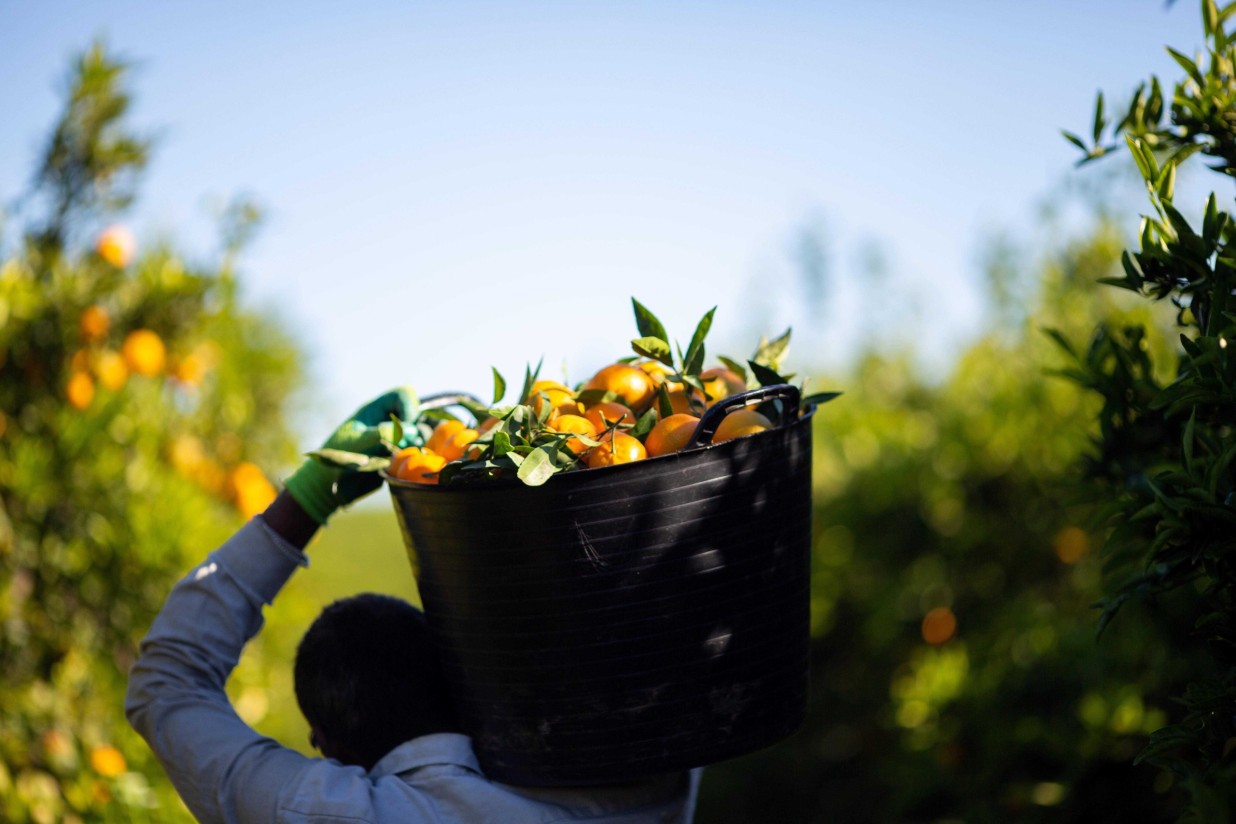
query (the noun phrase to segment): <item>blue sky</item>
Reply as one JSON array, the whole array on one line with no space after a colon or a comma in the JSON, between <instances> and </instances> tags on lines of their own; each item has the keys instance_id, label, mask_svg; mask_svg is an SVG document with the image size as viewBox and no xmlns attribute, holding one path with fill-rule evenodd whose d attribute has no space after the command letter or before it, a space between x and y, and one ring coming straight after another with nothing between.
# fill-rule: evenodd
<instances>
[{"instance_id":1,"label":"blue sky","mask_svg":"<svg viewBox=\"0 0 1236 824\"><path fill-rule=\"evenodd\" d=\"M686 338L699 314L718 304L714 336L720 350L746 356L758 331L796 327L796 364L837 365L871 337L860 299L861 260L877 247L890 273L879 294L882 307L924 318L917 346L927 361L941 364L980 328L979 252L993 231L1031 235L1039 201L1069 175L1075 154L1058 129L1086 130L1096 89L1120 101L1151 71L1177 76L1163 45L1192 52L1201 40L1196 5L1140 0L835 3L815 2L547 3L24 3L0 2L0 201L21 192L56 111L69 57L98 36L137 63L135 122L160 137L141 203L128 218L143 241L170 235L201 259L213 252L211 208L238 193L252 193L266 208L269 221L242 265L251 300L277 310L308 350L313 378L312 416L336 417L393 384L487 392L491 364L513 377L544 354L547 372L579 380L626 352L633 330L628 299L633 293L659 313L671 332ZM831 284L819 307L804 310L790 250L803 226L823 226Z\"/></svg>"}]
</instances>

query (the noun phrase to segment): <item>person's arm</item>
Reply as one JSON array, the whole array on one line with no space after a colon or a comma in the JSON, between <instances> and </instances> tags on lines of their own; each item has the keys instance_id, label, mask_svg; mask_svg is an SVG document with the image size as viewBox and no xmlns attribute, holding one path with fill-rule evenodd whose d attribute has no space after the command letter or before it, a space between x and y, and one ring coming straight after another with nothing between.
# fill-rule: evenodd
<instances>
[{"instance_id":1,"label":"person's arm","mask_svg":"<svg viewBox=\"0 0 1236 824\"><path fill-rule=\"evenodd\" d=\"M225 684L245 645L262 627L261 608L272 600L298 566L308 565L302 549L334 510L381 485L376 475L359 478L309 461L287 481L287 488L263 514L253 519L174 587L142 644L140 655L131 671L125 709L130 722L148 742L193 814L203 821L274 821L280 803L298 783L317 782L337 800L354 796L362 806L368 797L365 771L308 758L257 733L238 717L225 694ZM327 446L358 451L380 447L379 426L392 411L405 418L409 405L405 391L396 391L366 406L328 438ZM310 770L328 773L306 777Z\"/></svg>"}]
</instances>

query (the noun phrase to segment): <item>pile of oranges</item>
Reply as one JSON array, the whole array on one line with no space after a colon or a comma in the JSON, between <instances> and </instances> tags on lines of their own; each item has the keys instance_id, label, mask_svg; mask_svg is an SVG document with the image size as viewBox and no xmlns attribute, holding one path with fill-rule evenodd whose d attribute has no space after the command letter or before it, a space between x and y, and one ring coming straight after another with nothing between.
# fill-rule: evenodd
<instances>
[{"instance_id":1,"label":"pile of oranges","mask_svg":"<svg viewBox=\"0 0 1236 824\"><path fill-rule=\"evenodd\" d=\"M717 367L701 371L694 386L679 380L674 370L657 360L610 363L576 389L554 380L534 380L521 401L542 431L563 435L559 442L570 463L564 468L597 468L680 452L690 444L703 411L721 400L748 389L746 379L730 368ZM487 442L486 434L499 427L498 417L478 418L479 423L472 427L453 419L438 423L423 446L411 446L396 451L386 472L393 477L422 484L438 484L439 474L450 462L480 460ZM771 420L753 408L740 408L726 415L710 441L714 444L774 428Z\"/></svg>"}]
</instances>

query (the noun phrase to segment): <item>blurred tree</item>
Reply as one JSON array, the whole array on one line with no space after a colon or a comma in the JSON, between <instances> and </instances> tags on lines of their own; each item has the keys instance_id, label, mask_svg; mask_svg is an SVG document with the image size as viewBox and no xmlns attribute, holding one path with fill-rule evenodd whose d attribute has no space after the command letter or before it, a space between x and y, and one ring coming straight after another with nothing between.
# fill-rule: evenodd
<instances>
[{"instance_id":1,"label":"blurred tree","mask_svg":"<svg viewBox=\"0 0 1236 824\"><path fill-rule=\"evenodd\" d=\"M1131 634L1096 645L1091 605L1098 596L1100 562L1091 535L1059 492L1092 432L1095 406L1079 387L1046 374L1047 364L1061 360L1043 325L1080 335L1101 317L1146 323L1149 349L1167 349L1147 309L1093 286L1094 272L1118 272L1122 237L1101 220L1093 233L1042 259L1040 267L1018 266L1009 246L998 260L998 300L1017 293L1034 295L1020 314L1003 307L990 334L970 347L942 383L918 377L908 359L869 356L849 376L828 381L848 392L817 423L812 694L808 726L783 745L706 771L700 821L1170 821L1180 802L1160 772L1129 764L1147 733L1166 719L1166 685L1188 666L1194 651L1172 643L1163 626L1131 612Z\"/></svg>"},{"instance_id":2,"label":"blurred tree","mask_svg":"<svg viewBox=\"0 0 1236 824\"><path fill-rule=\"evenodd\" d=\"M73 66L64 113L53 132L27 202L42 210L0 262L0 724L0 820L15 822L170 820L183 810L143 743L129 730L121 712L125 674L150 620L176 576L275 495L264 467L286 466L295 452L283 415L289 394L299 381L298 351L272 319L245 310L238 297L232 266L257 214L241 202L232 211L221 265L190 265L167 244L138 252L130 230L110 220L133 200L149 146L126 126L128 67L95 44ZM77 239L96 235L94 249L82 249Z\"/></svg>"},{"instance_id":3,"label":"blurred tree","mask_svg":"<svg viewBox=\"0 0 1236 824\"><path fill-rule=\"evenodd\" d=\"M1201 9L1206 48L1195 58L1167 49L1184 73L1167 98L1157 76L1140 86L1118 123L1109 122L1099 94L1090 142L1067 132L1065 136L1083 151L1082 163L1113 153L1122 137L1144 180L1153 212L1141 221L1138 250L1123 254L1123 272L1108 283L1175 306L1180 348L1168 354L1147 349L1142 325L1099 324L1084 352L1067 346L1075 362L1071 375L1103 400L1098 415L1100 436L1084 462L1091 496L1107 531L1103 627L1132 602L1149 602L1179 648L1204 643L1209 654L1176 680L1184 715L1154 734L1139 759L1168 768L1185 781L1191 796L1188 820L1215 821L1236 819L1236 520L1236 331L1236 227L1213 192L1193 221L1174 202L1178 169L1192 167L1199 155L1213 159L1212 171L1236 176L1236 31L1229 31L1236 3L1220 9L1214 0L1202 0ZM1114 632L1122 637L1131 630L1121 625Z\"/></svg>"}]
</instances>

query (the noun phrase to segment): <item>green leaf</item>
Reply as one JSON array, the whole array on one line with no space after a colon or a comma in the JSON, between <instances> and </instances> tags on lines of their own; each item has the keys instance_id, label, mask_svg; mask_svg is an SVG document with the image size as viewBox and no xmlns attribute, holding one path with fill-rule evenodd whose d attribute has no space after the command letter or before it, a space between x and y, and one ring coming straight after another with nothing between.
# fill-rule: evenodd
<instances>
[{"instance_id":1,"label":"green leaf","mask_svg":"<svg viewBox=\"0 0 1236 824\"><path fill-rule=\"evenodd\" d=\"M775 370L779 368L781 359L786 356L790 342L792 329L788 328L781 336L771 341L762 338L752 361Z\"/></svg>"},{"instance_id":2,"label":"green leaf","mask_svg":"<svg viewBox=\"0 0 1236 824\"><path fill-rule=\"evenodd\" d=\"M493 375L493 399L492 404L497 405L504 397L506 390L506 382L504 378L495 367L491 367Z\"/></svg>"},{"instance_id":3,"label":"green leaf","mask_svg":"<svg viewBox=\"0 0 1236 824\"><path fill-rule=\"evenodd\" d=\"M672 402L668 391L665 384L663 383L658 386L657 393L657 402L661 417L664 418L668 417L674 413Z\"/></svg>"},{"instance_id":4,"label":"green leaf","mask_svg":"<svg viewBox=\"0 0 1236 824\"><path fill-rule=\"evenodd\" d=\"M740 376L745 383L748 379L748 372L745 365L735 360L725 356L718 356L718 359L728 368Z\"/></svg>"},{"instance_id":5,"label":"green leaf","mask_svg":"<svg viewBox=\"0 0 1236 824\"><path fill-rule=\"evenodd\" d=\"M492 440L493 448L493 457L498 458L503 457L514 450L508 433L501 429L499 429L494 432Z\"/></svg>"},{"instance_id":6,"label":"green leaf","mask_svg":"<svg viewBox=\"0 0 1236 824\"><path fill-rule=\"evenodd\" d=\"M1183 54L1168 46L1167 51L1176 62L1180 65L1199 88L1203 87L1205 84L1201 74L1195 62Z\"/></svg>"},{"instance_id":7,"label":"green leaf","mask_svg":"<svg viewBox=\"0 0 1236 824\"><path fill-rule=\"evenodd\" d=\"M536 369L532 370L529 365L526 365L525 378L518 400L521 404L527 399L532 386L536 381L543 363L543 356L538 362Z\"/></svg>"},{"instance_id":8,"label":"green leaf","mask_svg":"<svg viewBox=\"0 0 1236 824\"><path fill-rule=\"evenodd\" d=\"M1219 25L1219 12L1215 0L1203 0L1202 4L1204 29L1207 36L1211 36L1217 33Z\"/></svg>"},{"instance_id":9,"label":"green leaf","mask_svg":"<svg viewBox=\"0 0 1236 824\"><path fill-rule=\"evenodd\" d=\"M786 383L785 378L772 369L753 360L748 362L751 369L752 373L761 386L768 386L782 384Z\"/></svg>"},{"instance_id":10,"label":"green leaf","mask_svg":"<svg viewBox=\"0 0 1236 824\"><path fill-rule=\"evenodd\" d=\"M1087 154L1088 157L1090 151L1080 137L1073 133L1063 130L1061 131L1064 138Z\"/></svg>"},{"instance_id":11,"label":"green leaf","mask_svg":"<svg viewBox=\"0 0 1236 824\"><path fill-rule=\"evenodd\" d=\"M308 457L328 466L359 472L376 472L387 468L390 463L390 458L372 456L362 453L358 453L342 450L325 448L307 453Z\"/></svg>"},{"instance_id":12,"label":"green leaf","mask_svg":"<svg viewBox=\"0 0 1236 824\"><path fill-rule=\"evenodd\" d=\"M716 308L715 306L703 315L698 323L688 347L684 361L684 373L697 374L702 370L705 349L704 342L711 327Z\"/></svg>"},{"instance_id":13,"label":"green leaf","mask_svg":"<svg viewBox=\"0 0 1236 824\"><path fill-rule=\"evenodd\" d=\"M642 441L660 419L656 410L649 409L638 419L628 434Z\"/></svg>"},{"instance_id":14,"label":"green leaf","mask_svg":"<svg viewBox=\"0 0 1236 824\"><path fill-rule=\"evenodd\" d=\"M670 339L664 326L656 316L632 296L632 303L638 331L642 337L655 337L665 341Z\"/></svg>"},{"instance_id":15,"label":"green leaf","mask_svg":"<svg viewBox=\"0 0 1236 824\"><path fill-rule=\"evenodd\" d=\"M653 335L631 340L632 348L636 353L660 362L673 368L673 356L671 346L662 338Z\"/></svg>"},{"instance_id":16,"label":"green leaf","mask_svg":"<svg viewBox=\"0 0 1236 824\"><path fill-rule=\"evenodd\" d=\"M608 402L618 400L617 394L612 391L598 388L581 390L576 396L576 400L581 403L586 407L592 406L602 402Z\"/></svg>"},{"instance_id":17,"label":"green leaf","mask_svg":"<svg viewBox=\"0 0 1236 824\"><path fill-rule=\"evenodd\" d=\"M803 408L812 405L818 406L835 399L843 394L842 392L822 392L818 393L812 393L801 398L800 407Z\"/></svg>"},{"instance_id":18,"label":"green leaf","mask_svg":"<svg viewBox=\"0 0 1236 824\"><path fill-rule=\"evenodd\" d=\"M1097 96L1092 132L1093 136L1093 142L1097 145L1101 140L1102 132L1106 124L1106 120L1104 116L1104 94L1100 91Z\"/></svg>"},{"instance_id":19,"label":"green leaf","mask_svg":"<svg viewBox=\"0 0 1236 824\"><path fill-rule=\"evenodd\" d=\"M402 442L404 435L404 428L402 422L395 413L390 413L392 424L391 442L396 445Z\"/></svg>"},{"instance_id":20,"label":"green leaf","mask_svg":"<svg viewBox=\"0 0 1236 824\"><path fill-rule=\"evenodd\" d=\"M520 463L517 476L525 485L534 487L542 485L556 472L558 468L554 460L554 454L557 450L550 447L538 447L528 454L524 460Z\"/></svg>"},{"instance_id":21,"label":"green leaf","mask_svg":"<svg viewBox=\"0 0 1236 824\"><path fill-rule=\"evenodd\" d=\"M1143 152L1143 144L1138 139L1126 134L1126 140L1132 156L1143 179L1148 181L1154 179L1154 174Z\"/></svg>"}]
</instances>

